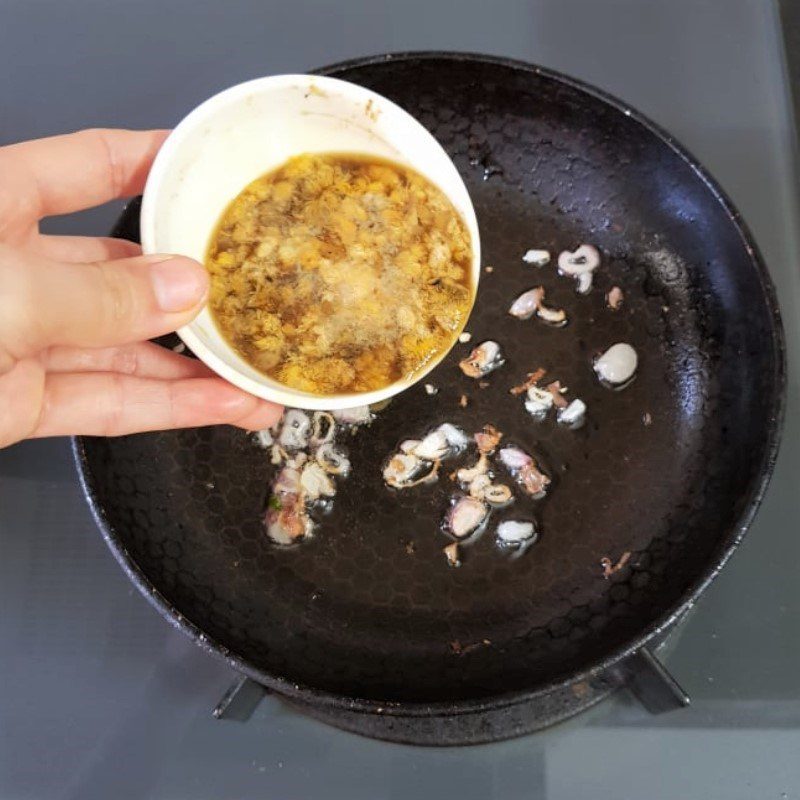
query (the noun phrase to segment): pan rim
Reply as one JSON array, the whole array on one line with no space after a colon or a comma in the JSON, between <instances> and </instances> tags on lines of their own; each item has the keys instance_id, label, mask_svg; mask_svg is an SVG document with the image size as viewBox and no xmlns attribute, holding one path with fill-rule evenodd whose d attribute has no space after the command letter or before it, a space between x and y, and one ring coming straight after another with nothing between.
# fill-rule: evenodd
<instances>
[{"instance_id":1,"label":"pan rim","mask_svg":"<svg viewBox=\"0 0 800 800\"><path fill-rule=\"evenodd\" d=\"M101 534L126 575L165 619L192 639L205 651L223 659L236 670L281 695L298 701L353 711L403 717L453 716L478 713L528 702L574 683L593 679L651 642L689 610L717 576L743 540L765 496L777 459L783 429L786 401L786 352L785 337L776 289L753 236L738 210L718 183L693 155L669 133L633 107L604 90L555 70L512 58L466 52L430 51L407 51L361 57L340 62L310 71L322 75L333 75L347 69L384 63L420 60L480 63L506 67L540 76L590 95L640 124L670 148L702 181L733 224L756 270L772 322L771 341L775 356L771 380L772 389L766 425L767 440L756 479L752 481L740 513L711 560L713 565L692 583L671 607L629 641L609 651L602 659L579 671L531 689L467 700L432 702L379 700L355 697L293 682L284 677L263 671L203 632L201 628L181 614L153 585L126 550L100 504L85 448L85 437L72 437L72 448L82 490Z\"/></svg>"}]
</instances>

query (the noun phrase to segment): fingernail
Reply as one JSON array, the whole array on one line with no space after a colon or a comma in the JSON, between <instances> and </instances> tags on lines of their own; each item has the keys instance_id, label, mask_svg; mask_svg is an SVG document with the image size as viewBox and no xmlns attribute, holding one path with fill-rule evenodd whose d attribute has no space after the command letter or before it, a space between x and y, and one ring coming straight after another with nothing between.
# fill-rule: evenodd
<instances>
[{"instance_id":1,"label":"fingernail","mask_svg":"<svg viewBox=\"0 0 800 800\"><path fill-rule=\"evenodd\" d=\"M184 258L164 256L151 257L151 281L157 305L164 312L172 313L184 311L194 307L203 300L207 292L208 280L207 274L203 268L195 262Z\"/></svg>"}]
</instances>

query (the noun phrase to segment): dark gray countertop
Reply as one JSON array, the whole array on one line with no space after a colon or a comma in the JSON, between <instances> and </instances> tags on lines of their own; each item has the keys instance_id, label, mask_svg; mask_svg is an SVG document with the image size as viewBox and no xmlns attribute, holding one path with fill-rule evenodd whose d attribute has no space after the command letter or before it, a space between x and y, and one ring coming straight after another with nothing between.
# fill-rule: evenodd
<instances>
[{"instance_id":1,"label":"dark gray countertop","mask_svg":"<svg viewBox=\"0 0 800 800\"><path fill-rule=\"evenodd\" d=\"M765 0L502 0L494 5L481 0L391 0L207 2L0 0L0 143L94 125L169 126L200 100L227 85L263 74L302 70L357 55L403 49L457 49L509 55L562 70L617 94L667 128L703 161L734 199L756 236L780 292L789 343L790 396L784 444L772 486L749 537L682 629L667 664L693 697L691 709L651 718L624 693L572 722L521 740L467 749L424 750L365 740L303 718L271 697L248 724L214 721L208 712L231 681L231 672L169 627L131 587L101 540L82 498L65 441L32 441L0 453L0 799L144 799L295 798L388 798L581 798L800 798L800 541L798 343L800 229L792 153L794 140L777 7ZM118 205L50 223L51 230L100 234L108 228Z\"/></svg>"}]
</instances>

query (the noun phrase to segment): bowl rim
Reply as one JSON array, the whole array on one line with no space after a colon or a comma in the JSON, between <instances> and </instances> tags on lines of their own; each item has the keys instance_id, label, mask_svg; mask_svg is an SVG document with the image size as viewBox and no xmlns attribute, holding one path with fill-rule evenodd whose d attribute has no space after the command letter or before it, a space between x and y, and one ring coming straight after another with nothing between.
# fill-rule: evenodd
<instances>
[{"instance_id":1,"label":"bowl rim","mask_svg":"<svg viewBox=\"0 0 800 800\"><path fill-rule=\"evenodd\" d=\"M449 164L466 200L466 205L459 212L470 234L472 251L470 304L462 325L454 333L452 344L441 351L417 372L376 390L358 393L319 395L299 391L282 385L267 376L261 381L253 379L225 361L205 344L195 330L196 318L176 332L193 353L216 373L239 388L260 398L287 406L310 410L335 410L377 403L388 399L408 389L423 379L440 364L458 343L458 338L465 328L477 297L481 271L480 233L472 199L461 175L452 159L439 142L414 116L386 97L352 82L313 73L287 73L257 77L221 90L200 103L181 119L162 144L149 172L143 194L140 215L140 235L143 252L147 254L160 252L156 246L156 221L160 189L174 162L174 158L190 134L207 122L222 105L239 103L255 93L262 94L304 83L358 97L359 102L372 101L397 113L429 140L432 150ZM453 202L452 195L410 161L409 165L437 187ZM220 335L220 341L236 359L244 360Z\"/></svg>"}]
</instances>

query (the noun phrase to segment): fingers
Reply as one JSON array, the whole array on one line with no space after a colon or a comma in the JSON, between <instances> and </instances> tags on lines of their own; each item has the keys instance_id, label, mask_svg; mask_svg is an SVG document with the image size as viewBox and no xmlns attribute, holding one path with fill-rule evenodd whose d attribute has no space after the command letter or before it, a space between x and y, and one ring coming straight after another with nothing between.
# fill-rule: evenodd
<instances>
[{"instance_id":1,"label":"fingers","mask_svg":"<svg viewBox=\"0 0 800 800\"><path fill-rule=\"evenodd\" d=\"M54 344L83 347L104 347L149 339L176 329L189 322L200 310L207 297L209 280L206 270L194 260L177 256L143 256L115 261L80 264L52 262L29 253L0 247L0 343L13 357L22 358L35 354Z\"/></svg>"},{"instance_id":2,"label":"fingers","mask_svg":"<svg viewBox=\"0 0 800 800\"><path fill-rule=\"evenodd\" d=\"M213 376L211 370L198 360L183 356L152 343L146 342L107 348L79 348L55 346L43 352L39 360L47 372L108 372L164 380L172 380Z\"/></svg>"},{"instance_id":3,"label":"fingers","mask_svg":"<svg viewBox=\"0 0 800 800\"><path fill-rule=\"evenodd\" d=\"M138 131L94 129L11 145L0 149L0 171L4 176L4 190L0 191L0 210L2 216L19 212L34 220L48 215L68 213L97 205L113 199L141 193L153 159L169 131Z\"/></svg>"},{"instance_id":4,"label":"fingers","mask_svg":"<svg viewBox=\"0 0 800 800\"><path fill-rule=\"evenodd\" d=\"M137 244L126 240L109 237L96 237L41 235L35 239L32 246L35 251L44 257L57 261L84 263L89 262L114 260L135 257L141 255L141 246Z\"/></svg>"},{"instance_id":5,"label":"fingers","mask_svg":"<svg viewBox=\"0 0 800 800\"><path fill-rule=\"evenodd\" d=\"M0 443L1 448L28 437L35 428L37 424L44 397L45 374L41 365L35 359L27 359L16 363L11 369L0 375Z\"/></svg>"},{"instance_id":6,"label":"fingers","mask_svg":"<svg viewBox=\"0 0 800 800\"><path fill-rule=\"evenodd\" d=\"M149 343L82 352L69 348L53 348L38 360L28 359L17 362L11 370L0 376L0 395L4 400L0 407L0 448L25 438L68 434L117 435L139 431L221 424L231 424L251 430L269 427L280 417L282 409L238 390L221 379L207 377L209 370L199 362L181 356ZM117 373L100 372L104 365Z\"/></svg>"},{"instance_id":7,"label":"fingers","mask_svg":"<svg viewBox=\"0 0 800 800\"><path fill-rule=\"evenodd\" d=\"M195 378L173 381L166 381L107 373L49 374L45 382L43 409L38 423L30 436L37 437L72 434L111 436L147 431L221 424L231 424L246 427L269 427L280 415L282 409L241 391L218 378Z\"/></svg>"}]
</instances>

